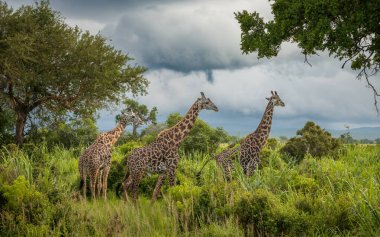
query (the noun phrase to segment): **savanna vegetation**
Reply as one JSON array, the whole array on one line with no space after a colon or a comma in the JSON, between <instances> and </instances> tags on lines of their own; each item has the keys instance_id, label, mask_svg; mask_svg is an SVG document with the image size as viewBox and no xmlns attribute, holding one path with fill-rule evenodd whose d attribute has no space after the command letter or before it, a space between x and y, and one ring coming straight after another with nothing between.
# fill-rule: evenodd
<instances>
[{"instance_id":1,"label":"savanna vegetation","mask_svg":"<svg viewBox=\"0 0 380 237\"><path fill-rule=\"evenodd\" d=\"M205 162L230 144L238 142L240 138L231 136L222 128L214 128L199 118L180 148L181 159L176 172L178 182L171 188L166 182L159 198L152 206L149 201L158 175L146 175L139 186L139 198L136 206L118 196L116 188L124 176L126 160L132 149L151 143L160 131L173 125L181 119L181 115L177 113L170 114L164 123L157 123L156 118L157 109L144 106L122 96L127 92L134 94L146 93L147 80L142 75L146 68L128 65L130 58L107 44L105 39L99 35L94 36L66 25L59 14L51 9L47 1L41 1L32 6L24 6L16 10L10 9L5 2L0 1L0 187L0 236L380 236L380 145L349 144L349 133L337 139L313 122L307 122L294 138L286 139L271 138L261 153L262 161L251 177L246 177L236 160L232 181L227 182L221 168L214 162L209 162L199 177L195 175ZM133 133L125 133L113 149L111 169L108 180L108 200L101 199L84 201L80 194L79 185L78 158L87 146L92 143L99 133L95 120L95 110L118 101L134 109L144 120L153 122L141 131L136 128L126 128Z\"/></svg>"},{"instance_id":2,"label":"savanna vegetation","mask_svg":"<svg viewBox=\"0 0 380 237\"><path fill-rule=\"evenodd\" d=\"M0 211L0 236L26 235L31 236L60 236L64 235L77 236L205 236L332 236L379 236L380 175L380 145L344 145L333 155L312 156L308 153L300 160L292 159L290 155L281 151L286 145L273 138L263 151L261 165L252 177L247 178L242 172L237 162L232 181L226 182L221 168L214 162L209 162L199 179L194 176L206 160L213 154L209 152L203 153L199 151L186 152L182 148L180 164L177 173L177 186L171 187L166 184L158 201L152 206L149 201L157 176L146 175L140 186L140 197L136 207L115 195L114 190L124 174L125 168L125 158L132 148L141 146L145 143L140 139L115 147L112 158L113 162L109 178L109 199L84 202L80 197L79 190L78 157L85 147L81 146L73 146L67 148L62 145L48 147L46 143L26 144L21 150L18 146L10 144L2 147L0 154ZM217 148L216 152L222 151L224 144Z\"/></svg>"}]
</instances>

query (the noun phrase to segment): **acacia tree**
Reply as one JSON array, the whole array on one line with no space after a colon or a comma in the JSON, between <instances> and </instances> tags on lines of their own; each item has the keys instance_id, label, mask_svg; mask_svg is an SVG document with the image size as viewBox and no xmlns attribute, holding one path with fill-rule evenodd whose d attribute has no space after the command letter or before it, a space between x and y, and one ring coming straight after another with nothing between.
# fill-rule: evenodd
<instances>
[{"instance_id":1,"label":"acacia tree","mask_svg":"<svg viewBox=\"0 0 380 237\"><path fill-rule=\"evenodd\" d=\"M236 18L240 24L241 30L241 50L245 53L258 52L258 58L277 56L282 42L288 41L297 43L305 57L305 63L308 55L315 55L319 51L328 51L330 55L335 57L343 61L342 68L349 62L353 70L359 70L358 79L364 78L373 92L375 107L378 113L377 99L380 95L368 77L375 75L379 71L380 59L380 2L377 0L369 0L365 1L357 0L270 0L274 19L267 22L256 12L251 13L244 11L235 13Z\"/></svg>"},{"instance_id":2,"label":"acacia tree","mask_svg":"<svg viewBox=\"0 0 380 237\"><path fill-rule=\"evenodd\" d=\"M77 27L71 27L66 24L59 13L51 9L48 1L37 2L33 5L25 5L14 11L4 2L0 0L0 99L6 102L6 106L14 112L17 118L15 124L15 139L17 144L22 145L24 136L24 130L27 119L31 114L58 114L67 116L71 115L92 114L98 109L106 106L110 103L119 101L129 90L133 95L146 93L148 82L142 75L146 69L139 66L131 66L127 64L131 58L107 44L106 39L99 35L92 35L88 32L83 32ZM32 113L38 109L44 113Z\"/></svg>"},{"instance_id":3,"label":"acacia tree","mask_svg":"<svg viewBox=\"0 0 380 237\"><path fill-rule=\"evenodd\" d=\"M156 107L153 107L149 112L149 110L146 105L140 104L136 101L132 99L124 99L123 104L129 109L130 109L136 113L144 122L151 122L154 124L158 123L157 122L157 112L158 112ZM143 124L132 124L133 128L132 133L133 137L137 138L137 128Z\"/></svg>"}]
</instances>

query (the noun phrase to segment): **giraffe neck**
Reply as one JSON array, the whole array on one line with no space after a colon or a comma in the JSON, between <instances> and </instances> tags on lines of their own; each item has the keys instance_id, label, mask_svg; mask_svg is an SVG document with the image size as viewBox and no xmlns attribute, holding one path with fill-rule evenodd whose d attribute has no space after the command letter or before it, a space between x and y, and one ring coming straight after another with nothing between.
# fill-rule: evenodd
<instances>
[{"instance_id":1,"label":"giraffe neck","mask_svg":"<svg viewBox=\"0 0 380 237\"><path fill-rule=\"evenodd\" d=\"M200 108L196 101L191 107L183 119L176 124L165 132L165 139L173 139L175 142L175 144L179 144L189 133L193 127L196 120L199 114L200 110Z\"/></svg>"},{"instance_id":2,"label":"giraffe neck","mask_svg":"<svg viewBox=\"0 0 380 237\"><path fill-rule=\"evenodd\" d=\"M255 136L259 136L261 138L259 139L258 140L259 146L264 146L269 135L271 129L273 113L274 109L274 107L270 100L267 106L262 118L255 132L254 131Z\"/></svg>"},{"instance_id":3,"label":"giraffe neck","mask_svg":"<svg viewBox=\"0 0 380 237\"><path fill-rule=\"evenodd\" d=\"M107 136L108 135L110 139L110 144L111 146L115 144L123 132L126 126L126 121L125 121L122 119L114 129L109 132L108 132Z\"/></svg>"}]
</instances>

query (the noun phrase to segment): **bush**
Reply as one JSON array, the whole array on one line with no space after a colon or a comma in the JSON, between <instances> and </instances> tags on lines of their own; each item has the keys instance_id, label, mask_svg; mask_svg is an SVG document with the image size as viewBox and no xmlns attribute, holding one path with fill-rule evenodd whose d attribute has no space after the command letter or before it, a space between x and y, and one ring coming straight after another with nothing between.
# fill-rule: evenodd
<instances>
[{"instance_id":1,"label":"bush","mask_svg":"<svg viewBox=\"0 0 380 237\"><path fill-rule=\"evenodd\" d=\"M251 236L251 235L260 236L281 236L285 235L296 236L306 232L308 228L309 224L308 220L298 212L296 208L282 203L278 196L269 191L262 189L258 189L251 193L243 193L241 196L236 202L234 206L234 213L238 219L239 223L243 226L246 235Z\"/></svg>"},{"instance_id":2,"label":"bush","mask_svg":"<svg viewBox=\"0 0 380 237\"><path fill-rule=\"evenodd\" d=\"M321 128L313 122L309 121L305 125L302 129L297 131L298 137L291 138L281 149L280 152L284 154L287 154L295 158L295 161L298 162L304 158L306 154L310 154L311 156L320 158L320 157L328 155L337 155L339 150L342 146L340 140L332 137L330 133Z\"/></svg>"},{"instance_id":3,"label":"bush","mask_svg":"<svg viewBox=\"0 0 380 237\"><path fill-rule=\"evenodd\" d=\"M268 191L260 189L256 189L253 193L243 193L236 203L234 207L234 213L237 217L240 223L244 229L258 234L268 232L272 232L271 229L275 224L271 212L274 207L278 205L278 200L274 194Z\"/></svg>"},{"instance_id":4,"label":"bush","mask_svg":"<svg viewBox=\"0 0 380 237\"><path fill-rule=\"evenodd\" d=\"M203 153L214 153L220 143L225 143L231 141L232 139L224 129L220 127L214 128L209 125L204 121L198 118L195 123L191 131L182 143L180 148L187 154L196 151ZM166 122L169 128L173 126L183 118L177 113L169 115Z\"/></svg>"},{"instance_id":5,"label":"bush","mask_svg":"<svg viewBox=\"0 0 380 237\"><path fill-rule=\"evenodd\" d=\"M123 154L127 156L132 150L138 148L143 147L143 144L140 142L131 140L127 142L122 145L118 146L117 149Z\"/></svg>"},{"instance_id":6,"label":"bush","mask_svg":"<svg viewBox=\"0 0 380 237\"><path fill-rule=\"evenodd\" d=\"M14 219L17 223L30 223L36 225L43 223L44 224L49 223L50 220L51 208L48 198L41 193L36 191L35 187L26 180L24 176L19 176L13 183L12 185L4 185L1 189L2 197L4 203L2 208L13 215Z\"/></svg>"}]
</instances>

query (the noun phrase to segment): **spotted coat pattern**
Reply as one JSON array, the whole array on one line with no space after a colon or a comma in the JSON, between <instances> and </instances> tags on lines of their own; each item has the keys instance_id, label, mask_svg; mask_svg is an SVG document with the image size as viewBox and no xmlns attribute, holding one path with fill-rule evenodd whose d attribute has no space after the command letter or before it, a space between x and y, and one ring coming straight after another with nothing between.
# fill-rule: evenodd
<instances>
[{"instance_id":1,"label":"spotted coat pattern","mask_svg":"<svg viewBox=\"0 0 380 237\"><path fill-rule=\"evenodd\" d=\"M82 154L79 159L79 166L78 164L81 180L81 186L83 189L83 197L86 198L86 180L88 175L90 179L90 189L92 194L92 198L95 199L95 186L97 182L97 195L100 196L101 191L103 188L103 195L106 200L108 174L110 169L111 163L111 149L118 139L124 130L127 125L131 123L136 123L141 124L142 120L132 112L128 112L124 114L117 126L113 130L100 134L97 138Z\"/></svg>"},{"instance_id":2,"label":"spotted coat pattern","mask_svg":"<svg viewBox=\"0 0 380 237\"><path fill-rule=\"evenodd\" d=\"M178 149L181 143L191 130L201 110L204 109L218 111L218 109L208 97L207 99L201 91L201 98L198 98L188 111L184 118L172 127L161 132L154 142L142 148L134 149L127 160L127 168L129 172L128 178L124 181L123 185L126 197L127 199L127 191L130 190L132 195L133 202L135 203L137 199L137 188L145 172L156 173L159 175L152 197L152 202L155 201L159 193L163 182L168 175L169 179L169 182L172 187L175 183L175 171L179 160Z\"/></svg>"}]
</instances>

